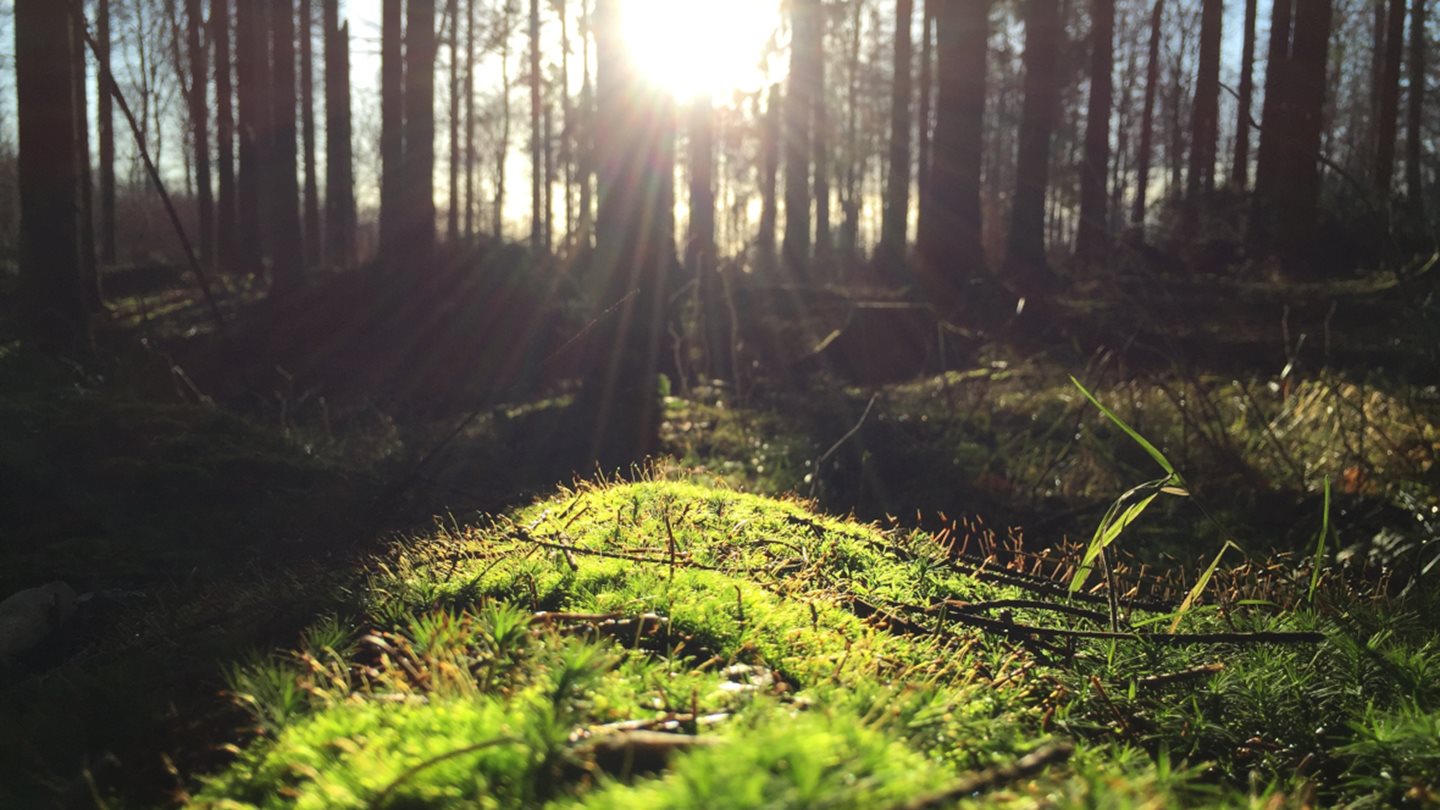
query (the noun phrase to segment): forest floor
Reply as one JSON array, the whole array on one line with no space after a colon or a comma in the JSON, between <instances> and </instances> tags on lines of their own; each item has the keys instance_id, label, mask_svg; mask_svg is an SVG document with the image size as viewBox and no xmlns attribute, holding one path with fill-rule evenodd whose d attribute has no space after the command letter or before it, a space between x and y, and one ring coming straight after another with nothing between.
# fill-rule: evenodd
<instances>
[{"instance_id":1,"label":"forest floor","mask_svg":"<svg viewBox=\"0 0 1440 810\"><path fill-rule=\"evenodd\" d=\"M744 373L719 382L674 375L663 426L667 457L618 478L577 470L584 415L572 412L568 339L581 330L562 284L533 285L506 253L486 275L442 274L406 298L334 278L285 308L232 305L239 337L215 342L187 292L139 280L100 339L105 362L69 367L0 347L0 596L59 579L85 594L73 617L37 647L0 666L0 806L378 807L383 806L925 807L972 803L1172 806L1440 803L1440 646L1432 563L1440 549L1440 407L1429 276L1380 274L1324 285L1213 277L1183 282L1142 277L1080 289L1062 303L1043 350L1014 331L950 335L947 353L887 380L874 377L890 358L853 355L856 329L917 331L884 294L832 289L807 296L802 317L774 291L747 290ZM1183 472L1186 497L1163 497L1115 537L1113 606L1101 576L1072 595L1067 587L1084 547L1119 496L1166 473L1136 440L1086 398L1072 376Z\"/></svg>"}]
</instances>

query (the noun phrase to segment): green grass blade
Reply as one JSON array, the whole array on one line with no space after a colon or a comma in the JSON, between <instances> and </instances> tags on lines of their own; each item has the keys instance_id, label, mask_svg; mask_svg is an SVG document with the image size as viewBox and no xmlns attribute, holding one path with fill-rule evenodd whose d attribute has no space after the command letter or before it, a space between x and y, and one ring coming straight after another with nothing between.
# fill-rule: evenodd
<instances>
[{"instance_id":1,"label":"green grass blade","mask_svg":"<svg viewBox=\"0 0 1440 810\"><path fill-rule=\"evenodd\" d=\"M1169 474L1175 479L1178 484L1181 479L1175 468L1160 450L1116 414L1099 401L1077 378L1071 375L1070 380L1090 402L1096 406L1105 416L1140 446Z\"/></svg>"},{"instance_id":2,"label":"green grass blade","mask_svg":"<svg viewBox=\"0 0 1440 810\"><path fill-rule=\"evenodd\" d=\"M1116 502L1098 527L1075 574L1072 578L1069 589L1072 594L1080 589L1093 569L1093 562L1108 546L1112 544L1129 525L1134 522L1160 494L1155 492L1121 510L1116 514L1117 508L1124 498Z\"/></svg>"},{"instance_id":3,"label":"green grass blade","mask_svg":"<svg viewBox=\"0 0 1440 810\"><path fill-rule=\"evenodd\" d=\"M1169 628L1171 633L1176 632L1183 617L1188 612L1195 601L1201 595L1216 571L1221 560L1226 552L1232 548L1240 550L1238 546L1232 541L1227 540L1223 547L1189 592L1176 612L1174 620Z\"/></svg>"},{"instance_id":4,"label":"green grass blade","mask_svg":"<svg viewBox=\"0 0 1440 810\"><path fill-rule=\"evenodd\" d=\"M1331 480L1327 478L1324 485L1322 524L1317 540L1315 552L1312 564L1312 572L1307 601L1313 602L1317 587L1329 532L1331 505Z\"/></svg>"}]
</instances>

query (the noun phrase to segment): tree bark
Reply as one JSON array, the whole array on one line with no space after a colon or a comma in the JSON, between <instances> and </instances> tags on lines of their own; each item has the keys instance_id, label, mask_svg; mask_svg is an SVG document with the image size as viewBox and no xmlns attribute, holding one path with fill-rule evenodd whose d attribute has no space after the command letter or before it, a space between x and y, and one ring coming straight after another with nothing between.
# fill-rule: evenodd
<instances>
[{"instance_id":1,"label":"tree bark","mask_svg":"<svg viewBox=\"0 0 1440 810\"><path fill-rule=\"evenodd\" d=\"M919 94L917 116L917 134L916 183L917 201L923 201L926 197L931 174L932 140L931 120L934 78L933 72L934 60L933 52L934 30L934 6L937 0L922 0L922 31L919 73ZM918 205L916 229L917 234L924 229L925 205Z\"/></svg>"},{"instance_id":2,"label":"tree bark","mask_svg":"<svg viewBox=\"0 0 1440 810\"><path fill-rule=\"evenodd\" d=\"M427 269L433 260L436 241L436 208L434 200L435 128L434 108L435 90L436 37L435 0L407 0L405 119L404 151L405 181L403 203L408 225L402 245L411 263Z\"/></svg>"},{"instance_id":3,"label":"tree bark","mask_svg":"<svg viewBox=\"0 0 1440 810\"><path fill-rule=\"evenodd\" d=\"M888 269L896 268L903 262L908 233L909 199L911 176L911 98L913 94L912 74L913 52L911 34L914 0L897 0L894 54L894 73L891 107L889 159L890 163L878 255L881 265Z\"/></svg>"},{"instance_id":4,"label":"tree bark","mask_svg":"<svg viewBox=\"0 0 1440 810\"><path fill-rule=\"evenodd\" d=\"M343 27L339 22L338 0L323 0L326 130L326 187L325 244L326 262L333 267L350 268L354 262L356 214L355 210L351 116L348 21Z\"/></svg>"},{"instance_id":5,"label":"tree bark","mask_svg":"<svg viewBox=\"0 0 1440 810\"><path fill-rule=\"evenodd\" d=\"M926 196L921 199L922 226L917 245L919 280L944 312L956 312L962 302L965 283L984 274L985 260L982 244L981 182L990 0L946 0L936 9L938 86L931 172Z\"/></svg>"},{"instance_id":6,"label":"tree bark","mask_svg":"<svg viewBox=\"0 0 1440 810\"><path fill-rule=\"evenodd\" d=\"M272 272L276 290L285 291L298 287L303 279L304 261L297 159L297 77L295 7L292 0L271 0L272 105L274 174L272 184L271 214L273 218Z\"/></svg>"},{"instance_id":7,"label":"tree bark","mask_svg":"<svg viewBox=\"0 0 1440 810\"><path fill-rule=\"evenodd\" d=\"M82 10L74 15L72 28L74 68L74 102L79 123L76 143L77 159L80 171L80 206L78 214L80 268L83 299L88 312L99 312L104 309L98 268L94 219L94 192L90 153L86 50L86 24Z\"/></svg>"},{"instance_id":8,"label":"tree bark","mask_svg":"<svg viewBox=\"0 0 1440 810\"><path fill-rule=\"evenodd\" d=\"M780 84L776 83L770 87L761 125L760 189L762 205L757 242L760 266L766 271L775 270L778 218L777 177L780 165L782 92Z\"/></svg>"},{"instance_id":9,"label":"tree bark","mask_svg":"<svg viewBox=\"0 0 1440 810\"><path fill-rule=\"evenodd\" d=\"M822 2L815 15L815 31L808 44L809 51L807 59L810 75L813 139L812 159L815 206L815 235L814 254L817 268L833 275L833 246L831 230L831 201L828 96L826 85L825 42L828 26L828 19Z\"/></svg>"},{"instance_id":10,"label":"tree bark","mask_svg":"<svg viewBox=\"0 0 1440 810\"><path fill-rule=\"evenodd\" d=\"M1248 185L1249 178L1251 114L1253 108L1255 32L1258 9L1258 0L1246 0L1237 107L1236 139L1231 179L1235 187L1242 190Z\"/></svg>"},{"instance_id":11,"label":"tree bark","mask_svg":"<svg viewBox=\"0 0 1440 810\"><path fill-rule=\"evenodd\" d=\"M231 23L230 0L211 0L210 35L215 61L216 116L218 195L216 211L216 256L220 267L228 271L233 269L236 246L237 193L234 158L235 150L232 67L231 60Z\"/></svg>"},{"instance_id":12,"label":"tree bark","mask_svg":"<svg viewBox=\"0 0 1440 810\"><path fill-rule=\"evenodd\" d=\"M96 17L96 37L99 50L97 72L97 121L99 145L99 185L100 201L99 232L100 260L108 266L117 261L115 204L116 200L115 165L115 144L113 120L113 101L108 90L107 75L111 70L111 0L97 0Z\"/></svg>"},{"instance_id":13,"label":"tree bark","mask_svg":"<svg viewBox=\"0 0 1440 810\"><path fill-rule=\"evenodd\" d=\"M1422 164L1424 143L1422 128L1426 80L1426 0L1412 0L1409 76L1410 86L1407 115L1406 174L1408 211L1413 225L1424 227L1424 189Z\"/></svg>"},{"instance_id":14,"label":"tree bark","mask_svg":"<svg viewBox=\"0 0 1440 810\"><path fill-rule=\"evenodd\" d=\"M1021 295L1034 296L1045 283L1049 274L1045 243L1045 205L1048 188L1051 139L1059 109L1060 83L1058 59L1063 33L1058 0L1028 0L1025 19L1024 98L1020 127L1016 169L1016 184L1007 248L1005 274Z\"/></svg>"},{"instance_id":15,"label":"tree bark","mask_svg":"<svg viewBox=\"0 0 1440 810\"><path fill-rule=\"evenodd\" d=\"M264 232L261 214L263 192L269 181L270 164L267 158L267 143L272 133L272 113L268 100L270 92L266 3L245 1L236 4L236 54L239 154L239 171L237 181L237 213L236 270L256 277L263 272Z\"/></svg>"},{"instance_id":16,"label":"tree bark","mask_svg":"<svg viewBox=\"0 0 1440 810\"><path fill-rule=\"evenodd\" d=\"M532 213L530 237L531 251L538 256L544 248L544 196L543 181L545 168L542 153L542 114L540 21L539 0L530 0L528 31L529 51L529 75L531 142L531 192Z\"/></svg>"},{"instance_id":17,"label":"tree bark","mask_svg":"<svg viewBox=\"0 0 1440 810\"><path fill-rule=\"evenodd\" d=\"M22 333L34 349L51 354L84 351L89 343L88 317L82 289L79 244L79 224L81 171L77 146L83 125L77 108L76 41L77 21L72 4L43 0L15 0L14 10L16 85L19 126L18 185L21 213L21 237L19 295Z\"/></svg>"},{"instance_id":18,"label":"tree bark","mask_svg":"<svg viewBox=\"0 0 1440 810\"><path fill-rule=\"evenodd\" d=\"M1102 261L1108 253L1109 237L1106 184L1110 149L1109 137L1111 112L1113 105L1113 52L1114 0L1092 0L1092 20L1090 78L1091 83L1081 170L1080 207L1076 254L1082 262L1093 263Z\"/></svg>"},{"instance_id":19,"label":"tree bark","mask_svg":"<svg viewBox=\"0 0 1440 810\"><path fill-rule=\"evenodd\" d=\"M783 251L785 268L793 277L807 274L811 250L811 150L814 144L813 113L816 105L814 62L817 49L814 44L820 37L820 17L822 10L820 0L792 0L791 23L792 35L789 76L785 101L785 123L783 139L785 151L785 225Z\"/></svg>"},{"instance_id":20,"label":"tree bark","mask_svg":"<svg viewBox=\"0 0 1440 810\"><path fill-rule=\"evenodd\" d=\"M405 117L404 0L382 0L381 76L381 120L380 147L382 165L380 223L380 251L383 265L392 266L407 252L404 243L406 227L405 198L406 177L405 160Z\"/></svg>"},{"instance_id":21,"label":"tree bark","mask_svg":"<svg viewBox=\"0 0 1440 810\"><path fill-rule=\"evenodd\" d=\"M464 234L467 239L473 239L476 234L476 224L478 209L478 192L476 184L476 154L475 139L477 123L474 104L475 95L476 15L476 0L466 0L466 37L464 79L465 133L464 160L465 213L464 220Z\"/></svg>"},{"instance_id":22,"label":"tree bark","mask_svg":"<svg viewBox=\"0 0 1440 810\"><path fill-rule=\"evenodd\" d=\"M212 194L210 144L209 140L208 61L202 38L204 23L201 0L185 0L187 23L186 38L191 78L189 109L194 151L199 235L198 242L200 253L204 261L213 266L215 259L214 234L214 203Z\"/></svg>"},{"instance_id":23,"label":"tree bark","mask_svg":"<svg viewBox=\"0 0 1440 810\"><path fill-rule=\"evenodd\" d=\"M673 111L667 99L631 64L622 33L618 0L596 0L597 83L597 129L607 135L596 140L599 197L594 271L608 281L604 304L618 308L601 322L593 374L586 380L578 412L594 418L591 447L593 459L608 467L646 458L659 450L660 405L657 378L664 323L668 269L673 260L673 162Z\"/></svg>"},{"instance_id":24,"label":"tree bark","mask_svg":"<svg viewBox=\"0 0 1440 810\"><path fill-rule=\"evenodd\" d=\"M1290 71L1293 0L1273 0L1268 49L1262 124L1257 155L1255 190L1255 202L1251 210L1251 241L1262 246L1267 240L1268 222L1273 213L1260 201L1271 199L1275 193L1277 176L1285 142L1290 136L1289 131L1292 101L1289 97L1291 83L1287 75Z\"/></svg>"},{"instance_id":25,"label":"tree bark","mask_svg":"<svg viewBox=\"0 0 1440 810\"><path fill-rule=\"evenodd\" d=\"M303 145L304 189L303 211L304 223L303 235L305 267L314 267L319 265L324 254L319 203L317 168L314 88L313 19L312 0L299 0L300 93L301 125Z\"/></svg>"},{"instance_id":26,"label":"tree bark","mask_svg":"<svg viewBox=\"0 0 1440 810\"><path fill-rule=\"evenodd\" d=\"M458 0L449 0L447 15L449 26L447 42L449 53L449 151L448 174L447 241L451 244L458 243L460 236L461 219L460 210L462 198L460 185L461 175L461 140L460 136L461 104L459 34L460 24Z\"/></svg>"},{"instance_id":27,"label":"tree bark","mask_svg":"<svg viewBox=\"0 0 1440 810\"><path fill-rule=\"evenodd\" d=\"M1376 145L1374 170L1374 191L1383 203L1388 203L1392 189L1397 133L1397 126L1402 58L1405 47L1404 32L1405 0L1390 0L1384 66L1380 87L1378 120L1376 124Z\"/></svg>"},{"instance_id":28,"label":"tree bark","mask_svg":"<svg viewBox=\"0 0 1440 810\"><path fill-rule=\"evenodd\" d=\"M1187 181L1187 196L1192 197L1213 191L1218 139L1220 53L1222 34L1223 0L1204 0L1202 7L1197 82L1191 125L1192 130L1189 169Z\"/></svg>"},{"instance_id":29,"label":"tree bark","mask_svg":"<svg viewBox=\"0 0 1440 810\"><path fill-rule=\"evenodd\" d=\"M582 41L582 84L580 93L579 150L580 200L577 239L580 250L587 253L592 243L594 163L594 93L591 72L591 45L590 0L581 0L581 12L579 22L579 34Z\"/></svg>"}]
</instances>

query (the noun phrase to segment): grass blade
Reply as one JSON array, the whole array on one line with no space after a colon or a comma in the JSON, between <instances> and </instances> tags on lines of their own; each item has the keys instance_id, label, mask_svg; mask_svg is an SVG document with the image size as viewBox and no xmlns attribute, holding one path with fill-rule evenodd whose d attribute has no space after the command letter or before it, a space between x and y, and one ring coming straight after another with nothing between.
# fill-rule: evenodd
<instances>
[{"instance_id":1,"label":"grass blade","mask_svg":"<svg viewBox=\"0 0 1440 810\"><path fill-rule=\"evenodd\" d=\"M1077 378L1071 375L1070 380L1090 402L1096 406L1108 419L1118 427L1140 446L1170 475L1174 478L1178 486L1181 480L1175 468L1162 452L1116 414L1099 401Z\"/></svg>"},{"instance_id":2,"label":"grass blade","mask_svg":"<svg viewBox=\"0 0 1440 810\"><path fill-rule=\"evenodd\" d=\"M1176 632L1183 617L1188 612L1195 601L1201 595L1216 571L1221 560L1226 552L1231 549L1242 550L1232 541L1227 540L1223 547L1189 592L1177 610L1170 628L1171 633Z\"/></svg>"},{"instance_id":3,"label":"grass blade","mask_svg":"<svg viewBox=\"0 0 1440 810\"><path fill-rule=\"evenodd\" d=\"M1312 564L1312 572L1307 601L1313 602L1317 587L1329 532L1331 505L1331 480L1327 478L1324 485L1322 524L1317 540L1315 552Z\"/></svg>"}]
</instances>

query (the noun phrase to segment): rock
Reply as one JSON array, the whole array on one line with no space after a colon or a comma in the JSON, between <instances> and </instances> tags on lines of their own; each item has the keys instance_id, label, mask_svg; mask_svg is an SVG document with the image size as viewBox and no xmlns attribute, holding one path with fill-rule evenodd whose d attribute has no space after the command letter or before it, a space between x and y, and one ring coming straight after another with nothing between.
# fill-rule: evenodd
<instances>
[{"instance_id":1,"label":"rock","mask_svg":"<svg viewBox=\"0 0 1440 810\"><path fill-rule=\"evenodd\" d=\"M75 611L78 597L76 591L66 583L57 581L38 587L17 592L0 603L0 659L8 658L31 649L72 616Z\"/></svg>"}]
</instances>

